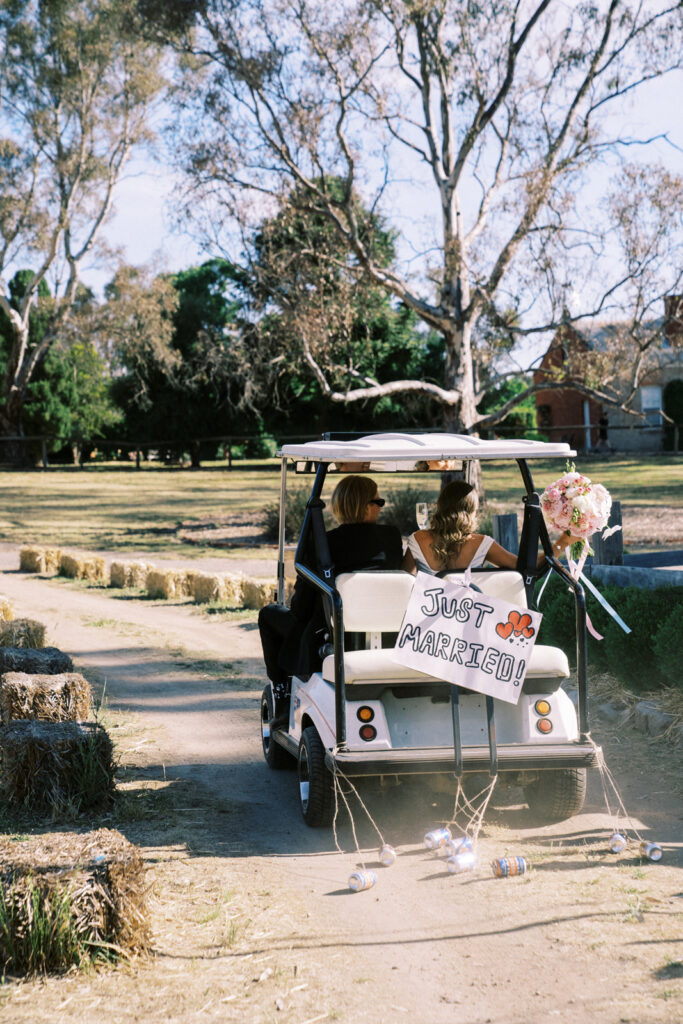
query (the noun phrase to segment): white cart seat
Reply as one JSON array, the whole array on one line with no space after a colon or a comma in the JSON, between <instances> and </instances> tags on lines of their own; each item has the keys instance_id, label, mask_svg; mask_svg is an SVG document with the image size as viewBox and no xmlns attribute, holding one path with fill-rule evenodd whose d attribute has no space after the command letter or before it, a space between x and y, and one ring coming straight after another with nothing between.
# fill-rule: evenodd
<instances>
[{"instance_id":1,"label":"white cart seat","mask_svg":"<svg viewBox=\"0 0 683 1024\"><path fill-rule=\"evenodd\" d=\"M386 683L432 683L439 680L435 677L398 663L391 660L391 650L382 649L345 652L344 658L345 680L347 684ZM554 647L536 644L532 650L530 661L525 679L535 679L546 678L555 680L569 677L570 673L567 657L563 651ZM324 659L322 669L323 679L334 683L334 657L330 655Z\"/></svg>"}]
</instances>

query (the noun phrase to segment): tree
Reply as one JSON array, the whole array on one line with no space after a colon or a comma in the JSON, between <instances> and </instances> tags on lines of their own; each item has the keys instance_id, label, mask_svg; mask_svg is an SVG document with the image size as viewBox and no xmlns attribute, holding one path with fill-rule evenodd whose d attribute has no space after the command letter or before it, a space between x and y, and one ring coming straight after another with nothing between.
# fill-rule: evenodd
<instances>
[{"instance_id":1,"label":"tree","mask_svg":"<svg viewBox=\"0 0 683 1024\"><path fill-rule=\"evenodd\" d=\"M3 378L0 411L0 432L8 436L21 434L21 413L29 384L46 353L64 331L77 295L81 267L85 259L95 256L98 237L112 206L114 189L133 148L148 136L147 117L150 105L163 83L158 71L159 59L151 45L138 42L134 0L32 0L6 0L0 13L0 277L19 260L35 263L32 279L18 305L0 286L0 305L12 327L12 341ZM49 300L41 296L41 286L50 274L53 284L45 329L39 342L31 342L29 324L32 308Z\"/></svg>"},{"instance_id":2,"label":"tree","mask_svg":"<svg viewBox=\"0 0 683 1024\"><path fill-rule=\"evenodd\" d=\"M110 399L110 376L106 364L85 331L75 332L75 323L84 324L88 316L92 316L94 303L92 293L80 285L74 300L75 317L69 325L72 332L52 345L37 364L31 381L27 384L24 402L22 406L20 428L29 435L53 435L47 450L56 451L64 447L67 441L72 441L76 462L79 455L81 441L95 439L120 418ZM35 348L40 345L50 322L51 303L47 283L43 280L39 287L40 304L32 309L29 322L29 345ZM33 271L18 271L10 282L8 290L13 309L18 308L34 277ZM14 343L10 320L0 308L0 374L4 371ZM37 455L41 448L34 443L30 443L22 450Z\"/></svg>"},{"instance_id":3,"label":"tree","mask_svg":"<svg viewBox=\"0 0 683 1024\"><path fill-rule=\"evenodd\" d=\"M330 368L304 347L303 356L332 401L346 404L389 395L426 394L443 407L445 427L468 432L494 424L526 395L522 390L495 412L483 413L474 371L492 328L512 341L551 333L568 313L572 319L622 308L633 269L609 261L609 207L590 202L580 188L596 169L611 171L640 140L614 133L609 119L642 85L681 66L681 4L651 0L604 0L570 5L549 0L348 0L333 7L319 0L208 0L164 6L194 19L191 27L179 17L162 27L179 51L196 59L184 62L190 79L179 98L187 126L180 155L190 178L191 204L196 216L203 198L214 235L245 212L245 195L259 212L285 190L295 189L311 215L329 220L355 258L359 271L410 309L443 340L444 383L410 378L377 383L360 379L355 387L338 389L330 381ZM377 259L366 239L369 211L391 208L409 176L431 190L435 230L427 231L422 273L412 276ZM332 179L344 182L341 196L327 185ZM496 373L487 374L485 389L497 387ZM593 192L602 184L593 173ZM660 252L671 238L660 238Z\"/></svg>"}]
</instances>

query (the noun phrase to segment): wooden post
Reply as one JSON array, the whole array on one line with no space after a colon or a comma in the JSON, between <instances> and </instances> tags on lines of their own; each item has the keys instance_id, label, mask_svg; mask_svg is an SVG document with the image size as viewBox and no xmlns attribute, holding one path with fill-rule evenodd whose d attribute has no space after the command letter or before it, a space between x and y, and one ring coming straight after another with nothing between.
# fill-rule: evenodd
<instances>
[{"instance_id":1,"label":"wooden post","mask_svg":"<svg viewBox=\"0 0 683 1024\"><path fill-rule=\"evenodd\" d=\"M228 470L232 470L232 445L229 441L227 446L228 462Z\"/></svg>"},{"instance_id":2,"label":"wooden post","mask_svg":"<svg viewBox=\"0 0 683 1024\"><path fill-rule=\"evenodd\" d=\"M495 541L507 550L514 554L518 554L519 546L517 519L516 513L508 513L510 514L492 515L492 535Z\"/></svg>"},{"instance_id":3,"label":"wooden post","mask_svg":"<svg viewBox=\"0 0 683 1024\"><path fill-rule=\"evenodd\" d=\"M141 454L140 449L138 446L136 449L136 469L140 470L141 466Z\"/></svg>"},{"instance_id":4,"label":"wooden post","mask_svg":"<svg viewBox=\"0 0 683 1024\"><path fill-rule=\"evenodd\" d=\"M590 544L594 552L593 560L594 564L607 565L623 565L623 531L620 529L604 540L599 534L595 534L590 540ZM608 528L617 525L621 526L622 522L621 505L619 501L613 501L608 524Z\"/></svg>"},{"instance_id":5,"label":"wooden post","mask_svg":"<svg viewBox=\"0 0 683 1024\"><path fill-rule=\"evenodd\" d=\"M42 456L42 463L43 469L47 469L49 465L48 458L46 438L41 438Z\"/></svg>"}]
</instances>

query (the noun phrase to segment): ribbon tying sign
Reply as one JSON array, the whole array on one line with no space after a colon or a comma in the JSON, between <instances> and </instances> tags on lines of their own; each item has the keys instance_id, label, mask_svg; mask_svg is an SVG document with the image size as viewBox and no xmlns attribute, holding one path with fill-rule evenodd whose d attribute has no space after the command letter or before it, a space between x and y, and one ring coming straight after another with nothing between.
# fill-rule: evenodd
<instances>
[{"instance_id":1,"label":"ribbon tying sign","mask_svg":"<svg viewBox=\"0 0 683 1024\"><path fill-rule=\"evenodd\" d=\"M514 704L518 701L542 617L540 613L516 606L500 598L483 594L468 586L418 572L392 657L397 662L429 675Z\"/></svg>"}]
</instances>

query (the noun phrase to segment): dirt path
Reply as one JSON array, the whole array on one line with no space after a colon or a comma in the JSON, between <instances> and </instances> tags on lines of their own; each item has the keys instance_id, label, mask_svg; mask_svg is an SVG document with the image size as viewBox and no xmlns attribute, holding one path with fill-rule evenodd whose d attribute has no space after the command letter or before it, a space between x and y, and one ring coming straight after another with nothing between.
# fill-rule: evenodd
<instances>
[{"instance_id":1,"label":"dirt path","mask_svg":"<svg viewBox=\"0 0 683 1024\"><path fill-rule=\"evenodd\" d=\"M109 821L144 848L154 883L150 905L157 956L113 969L39 982L7 982L0 989L0 1020L15 1023L44 1021L173 1022L199 1021L392 1024L397 1021L520 1024L587 1021L603 1024L679 1021L681 1016L680 868L683 863L682 804L676 787L679 756L665 744L596 720L594 729L638 828L665 846L665 858L658 866L605 852L611 824L594 777L584 813L558 826L533 829L518 794L510 790L495 802L480 841L480 870L473 876L452 877L421 846L423 832L449 815L451 803L415 786L365 794L383 835L401 851L397 863L366 894L349 894L345 881L358 862L348 824L338 834L346 854L337 853L331 833L306 829L298 812L295 775L268 771L261 756L257 714L263 678L255 621L217 622L188 607L152 605L18 573L16 551L0 552L0 591L12 598L18 613L40 618L48 627L49 641L71 653L76 663L107 687L108 725L123 754L125 803ZM520 879L494 880L486 869L490 858L510 853L526 855L534 869ZM359 840L370 863L378 844L375 832L358 814Z\"/></svg>"}]
</instances>

